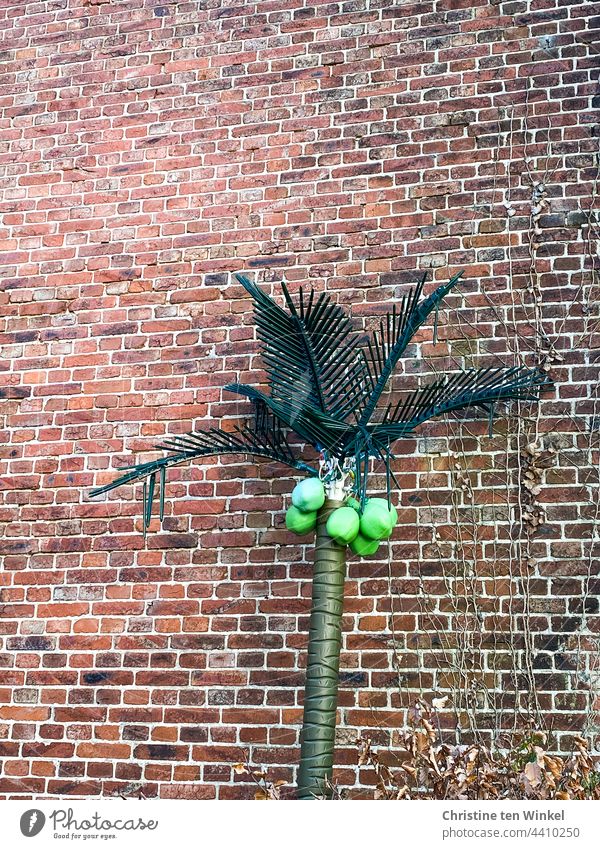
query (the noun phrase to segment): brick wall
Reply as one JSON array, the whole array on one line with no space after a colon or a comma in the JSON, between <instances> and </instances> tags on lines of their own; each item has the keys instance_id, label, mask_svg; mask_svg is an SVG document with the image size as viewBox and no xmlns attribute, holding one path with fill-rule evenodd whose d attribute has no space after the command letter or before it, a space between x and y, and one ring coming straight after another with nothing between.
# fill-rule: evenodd
<instances>
[{"instance_id":1,"label":"brick wall","mask_svg":"<svg viewBox=\"0 0 600 849\"><path fill-rule=\"evenodd\" d=\"M425 328L393 387L396 391L433 372L499 362L544 363L557 383L540 406L500 415L490 438L487 422L433 422L399 448L400 524L383 558L349 561L336 781L346 788L373 780L357 767L356 734L390 745L418 694L450 698L440 718L448 737L488 739L521 724L523 714L550 731L553 748L568 752L573 731L598 744L596 689L598 674L598 405L597 170L596 77L599 3L563 0L412 3L387 0L223 2L140 0L0 0L0 86L1 428L0 793L232 798L253 792L230 767L247 756L291 781L297 750L310 585L310 547L290 537L282 523L294 479L270 463L212 462L179 469L170 479L165 520L142 539L140 488L92 501L87 492L162 436L248 410L220 390L231 378L252 382L259 366L249 301L229 273L243 269L268 288L279 279L328 289L365 326L426 269L431 284L464 267L465 283L440 314L438 345ZM375 467L372 490L383 481Z\"/></svg>"}]
</instances>

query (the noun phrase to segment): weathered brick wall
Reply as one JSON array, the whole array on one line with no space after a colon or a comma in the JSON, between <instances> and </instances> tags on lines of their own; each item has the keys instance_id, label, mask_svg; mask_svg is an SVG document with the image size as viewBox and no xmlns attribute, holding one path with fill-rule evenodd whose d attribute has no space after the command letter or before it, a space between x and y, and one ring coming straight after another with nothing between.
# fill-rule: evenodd
<instances>
[{"instance_id":1,"label":"weathered brick wall","mask_svg":"<svg viewBox=\"0 0 600 849\"><path fill-rule=\"evenodd\" d=\"M597 742L598 538L598 295L595 250L598 133L594 114L600 4L564 0L413 3L387 0L223 2L139 0L0 0L0 66L1 423L0 793L230 798L252 792L230 768L247 754L289 780L296 760L310 585L310 548L284 531L282 510L294 483L285 470L268 463L212 462L181 469L170 478L165 521L142 539L139 487L92 502L86 493L161 436L248 411L220 389L233 378L252 382L259 364L249 301L229 273L244 269L267 287L276 280L326 287L366 325L426 269L437 282L464 267L465 283L440 314L438 345L426 327L395 389L434 371L503 362L545 363L557 384L539 408L500 416L490 439L486 423L433 422L399 448L400 522L387 557L349 563L336 780L345 788L372 780L357 768L357 733L388 745L417 695L451 697L441 719L450 738L457 720L464 740L520 725L518 708L551 731L551 745L567 752L574 730Z\"/></svg>"}]
</instances>

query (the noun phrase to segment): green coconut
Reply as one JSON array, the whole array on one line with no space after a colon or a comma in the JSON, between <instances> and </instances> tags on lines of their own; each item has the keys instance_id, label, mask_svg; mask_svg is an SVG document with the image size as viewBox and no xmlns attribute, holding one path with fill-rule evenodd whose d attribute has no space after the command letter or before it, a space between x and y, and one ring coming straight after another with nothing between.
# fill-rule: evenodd
<instances>
[{"instance_id":1,"label":"green coconut","mask_svg":"<svg viewBox=\"0 0 600 849\"><path fill-rule=\"evenodd\" d=\"M360 512L360 502L356 498L352 497L348 497L345 502L345 506L349 507L353 509L357 512Z\"/></svg>"},{"instance_id":2,"label":"green coconut","mask_svg":"<svg viewBox=\"0 0 600 849\"><path fill-rule=\"evenodd\" d=\"M303 535L311 531L316 527L317 515L316 511L308 512L303 512L294 506L290 506L287 511L285 519L286 527L295 534Z\"/></svg>"},{"instance_id":3,"label":"green coconut","mask_svg":"<svg viewBox=\"0 0 600 849\"><path fill-rule=\"evenodd\" d=\"M322 481L315 477L309 477L299 482L294 488L292 492L292 504L299 510L306 513L311 513L318 510L323 506L325 499L325 490Z\"/></svg>"},{"instance_id":4,"label":"green coconut","mask_svg":"<svg viewBox=\"0 0 600 849\"><path fill-rule=\"evenodd\" d=\"M360 520L358 514L353 508L344 506L336 509L330 515L327 521L326 528L329 535L342 546L352 542L359 532Z\"/></svg>"},{"instance_id":5,"label":"green coconut","mask_svg":"<svg viewBox=\"0 0 600 849\"><path fill-rule=\"evenodd\" d=\"M368 499L365 506L371 505L375 506L376 505L380 506L389 511L392 517L394 527L397 523L398 519L398 514L396 508L390 503L390 507L388 507L388 501L384 498L374 497Z\"/></svg>"},{"instance_id":6,"label":"green coconut","mask_svg":"<svg viewBox=\"0 0 600 849\"><path fill-rule=\"evenodd\" d=\"M379 540L374 539L370 539L364 536L359 532L355 538L351 541L350 546L351 550L356 554L363 557L373 555L377 550L379 546Z\"/></svg>"},{"instance_id":7,"label":"green coconut","mask_svg":"<svg viewBox=\"0 0 600 849\"><path fill-rule=\"evenodd\" d=\"M375 540L387 539L391 535L393 528L393 520L391 512L386 507L376 504L369 506L368 502L360 519L360 531L362 535L370 539Z\"/></svg>"}]
</instances>

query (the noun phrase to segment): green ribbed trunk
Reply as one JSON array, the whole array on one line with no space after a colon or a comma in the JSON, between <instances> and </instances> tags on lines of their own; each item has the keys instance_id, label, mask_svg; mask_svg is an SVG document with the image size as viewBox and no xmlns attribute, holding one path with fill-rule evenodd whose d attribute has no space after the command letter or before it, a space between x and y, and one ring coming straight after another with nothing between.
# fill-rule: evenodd
<instances>
[{"instance_id":1,"label":"green ribbed trunk","mask_svg":"<svg viewBox=\"0 0 600 849\"><path fill-rule=\"evenodd\" d=\"M341 641L341 626L346 566L346 548L333 541L326 531L326 523L331 511L343 505L341 500L327 499L318 514L312 589L312 602L310 622L300 762L298 778L298 799L311 799L328 795L332 775Z\"/></svg>"}]
</instances>

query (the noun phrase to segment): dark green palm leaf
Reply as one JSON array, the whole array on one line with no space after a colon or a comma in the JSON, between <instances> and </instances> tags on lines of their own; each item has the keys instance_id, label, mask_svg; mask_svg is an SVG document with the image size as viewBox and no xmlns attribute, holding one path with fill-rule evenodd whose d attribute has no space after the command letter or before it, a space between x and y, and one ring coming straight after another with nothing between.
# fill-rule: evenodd
<instances>
[{"instance_id":1,"label":"dark green palm leaf","mask_svg":"<svg viewBox=\"0 0 600 849\"><path fill-rule=\"evenodd\" d=\"M312 289L307 299L300 288L297 308L285 284L281 283L287 312L251 281L239 274L235 276L253 298L255 303L255 317L263 350L262 356L267 369L272 398L277 401L287 401L293 393L295 399L304 398L307 405L338 418L342 409L348 409L363 396L367 377L365 366L359 355L361 341L354 333L350 319L338 305L331 302L330 296L323 292L317 299Z\"/></svg>"},{"instance_id":2,"label":"dark green palm leaf","mask_svg":"<svg viewBox=\"0 0 600 849\"><path fill-rule=\"evenodd\" d=\"M224 388L229 391L239 394L253 401L259 401L265 404L272 412L275 417L297 433L301 437L319 451L326 449L338 456L342 449L343 437L353 431L353 426L331 416L307 404L305 397L291 393L289 397L282 400L266 395L252 386L241 384L228 384Z\"/></svg>"},{"instance_id":3,"label":"dark green palm leaf","mask_svg":"<svg viewBox=\"0 0 600 849\"><path fill-rule=\"evenodd\" d=\"M383 440L393 440L413 431L415 427L429 419L446 413L473 408L482 408L490 411L497 402L513 400L536 400L540 389L545 386L549 386L551 382L545 373L536 368L515 367L510 369L498 368L475 369L444 377L407 395L393 407L388 407L381 423L371 426L374 439L378 444Z\"/></svg>"},{"instance_id":4,"label":"dark green palm leaf","mask_svg":"<svg viewBox=\"0 0 600 849\"><path fill-rule=\"evenodd\" d=\"M362 352L368 376L369 390L368 397L359 415L359 423L364 426L370 421L393 370L416 332L420 328L432 311L437 310L441 301L458 282L462 274L462 270L452 277L450 281L436 288L430 296L419 303L419 299L425 282L425 277L403 297L398 308L394 303L392 312L387 314L367 344L367 352Z\"/></svg>"},{"instance_id":5,"label":"dark green palm leaf","mask_svg":"<svg viewBox=\"0 0 600 849\"><path fill-rule=\"evenodd\" d=\"M231 432L216 428L168 437L154 449L172 452L163 458L130 466L126 472L110 482L91 491L91 496L97 496L123 485L144 479L144 530L148 526L151 517L152 503L156 489L156 475L160 474L161 519L164 511L164 489L166 481L166 469L202 457L214 455L250 455L264 457L316 475L316 470L295 458L287 440L282 424L259 399L255 399L255 414L251 423L244 426L235 426Z\"/></svg>"}]
</instances>

